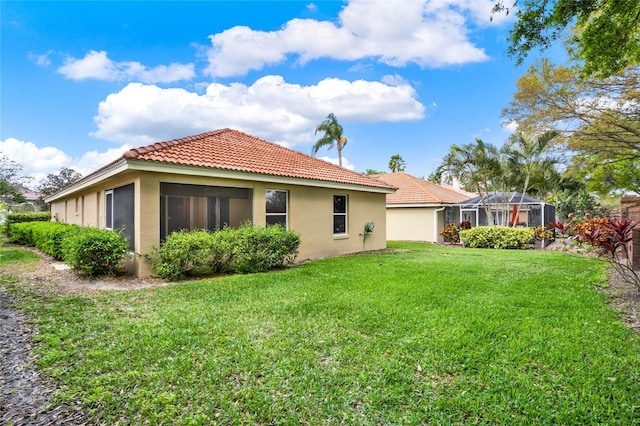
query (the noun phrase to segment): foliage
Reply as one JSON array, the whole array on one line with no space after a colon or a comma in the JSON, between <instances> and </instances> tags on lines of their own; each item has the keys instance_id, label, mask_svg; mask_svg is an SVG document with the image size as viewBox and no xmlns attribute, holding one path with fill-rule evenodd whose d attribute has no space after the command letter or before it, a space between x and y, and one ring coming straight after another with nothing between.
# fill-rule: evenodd
<instances>
[{"instance_id":1,"label":"foliage","mask_svg":"<svg viewBox=\"0 0 640 426\"><path fill-rule=\"evenodd\" d=\"M365 169L367 170L363 173L366 175L372 175L381 174L385 174L385 172L383 171L372 169Z\"/></svg>"},{"instance_id":2,"label":"foliage","mask_svg":"<svg viewBox=\"0 0 640 426\"><path fill-rule=\"evenodd\" d=\"M470 221L461 221L459 227L460 230L472 229L470 228L472 227Z\"/></svg>"},{"instance_id":3,"label":"foliage","mask_svg":"<svg viewBox=\"0 0 640 426\"><path fill-rule=\"evenodd\" d=\"M129 244L120 231L117 232L85 227L78 227L75 232L68 233L62 241L65 262L83 275L92 277L103 276L115 276L123 272L123 261L129 253Z\"/></svg>"},{"instance_id":4,"label":"foliage","mask_svg":"<svg viewBox=\"0 0 640 426\"><path fill-rule=\"evenodd\" d=\"M7 156L0 153L0 203L9 206L19 204L25 202L25 198L22 194L21 190L28 181L30 179L21 175L23 167L7 157Z\"/></svg>"},{"instance_id":5,"label":"foliage","mask_svg":"<svg viewBox=\"0 0 640 426\"><path fill-rule=\"evenodd\" d=\"M613 268L623 280L633 284L639 292L640 290L640 275L633 267L629 259L630 253L628 249L628 245L632 239L632 232L638 223L634 221L613 219L614 220L599 220L594 223L588 223L580 227L577 226L576 236L579 243L589 245L596 248L598 254L608 260Z\"/></svg>"},{"instance_id":6,"label":"foliage","mask_svg":"<svg viewBox=\"0 0 640 426\"><path fill-rule=\"evenodd\" d=\"M406 168L406 164L402 157L398 154L395 154L390 158L389 163L389 168L393 173L398 172L404 172Z\"/></svg>"},{"instance_id":7,"label":"foliage","mask_svg":"<svg viewBox=\"0 0 640 426\"><path fill-rule=\"evenodd\" d=\"M597 249L603 246L610 237L610 220L607 218L586 218L573 226L573 232L575 240L580 244L586 244Z\"/></svg>"},{"instance_id":8,"label":"foliage","mask_svg":"<svg viewBox=\"0 0 640 426\"><path fill-rule=\"evenodd\" d=\"M517 90L512 101L502 114L506 121L516 122L520 131L560 130L569 149L576 152L570 171L576 178L587 181L592 189L605 193L612 191L628 191L639 192L637 166L640 159L640 105L637 101L640 87L640 67L629 68L624 73L604 80L593 79L581 79L574 70L544 60L529 68L517 82Z\"/></svg>"},{"instance_id":9,"label":"foliage","mask_svg":"<svg viewBox=\"0 0 640 426\"><path fill-rule=\"evenodd\" d=\"M520 65L531 50L537 48L548 49L554 42L563 37L565 28L574 26L573 32L568 49L574 58L582 63L583 74L607 77L618 73L628 66L640 62L640 40L637 35L640 31L640 3L635 0L558 0L546 1L528 0L520 1L514 0L513 4L518 6L516 13L516 21L509 37L510 45L506 51L516 59L516 63ZM509 12L512 8L503 0L497 0L493 13Z\"/></svg>"},{"instance_id":10,"label":"foliage","mask_svg":"<svg viewBox=\"0 0 640 426\"><path fill-rule=\"evenodd\" d=\"M497 193L521 192L525 196L532 188L532 183L535 183L536 195L541 198L546 198L550 189L547 184L550 177L558 174L555 168L559 160L551 154L552 142L559 133L551 131L540 135L516 134L512 140L504 144L500 149L479 139L473 143L462 145L452 145L448 154L444 156L439 166L429 177L430 181L451 183L454 178L461 182L467 191L475 192L481 195L481 204L489 223L494 224L494 212L502 212L502 221L499 225L509 225L509 211L513 208L507 201L490 204L487 200ZM518 204L517 209L520 210L522 204Z\"/></svg>"},{"instance_id":11,"label":"foliage","mask_svg":"<svg viewBox=\"0 0 640 426\"><path fill-rule=\"evenodd\" d=\"M459 228L455 224L451 223L445 226L443 230L440 234L444 239L446 241L452 243L460 243Z\"/></svg>"},{"instance_id":12,"label":"foliage","mask_svg":"<svg viewBox=\"0 0 640 426\"><path fill-rule=\"evenodd\" d=\"M512 249L524 249L531 243L534 237L533 230L529 228L518 228L499 226L488 227L486 226L480 226L466 230L460 231L460 239L464 247L475 248Z\"/></svg>"},{"instance_id":13,"label":"foliage","mask_svg":"<svg viewBox=\"0 0 640 426\"><path fill-rule=\"evenodd\" d=\"M549 227L558 231L559 232L561 237L568 237L569 235L572 231L572 221L565 221L559 220L561 221L556 221L550 222Z\"/></svg>"},{"instance_id":14,"label":"foliage","mask_svg":"<svg viewBox=\"0 0 640 426\"><path fill-rule=\"evenodd\" d=\"M342 168L342 151L347 142L347 138L343 134L343 128L339 123L336 117L333 113L330 113L325 120L316 127L315 134L322 131L323 135L315 144L312 149L312 153L315 154L323 147L328 145L329 149L333 147L335 142L338 153L339 165Z\"/></svg>"},{"instance_id":15,"label":"foliage","mask_svg":"<svg viewBox=\"0 0 640 426\"><path fill-rule=\"evenodd\" d=\"M37 189L42 196L44 198L53 194L65 187L81 179L82 175L73 169L65 167L59 170L56 174L52 173L48 174L41 182Z\"/></svg>"},{"instance_id":16,"label":"foliage","mask_svg":"<svg viewBox=\"0 0 640 426\"><path fill-rule=\"evenodd\" d=\"M115 275L121 271L123 261L128 253L128 242L121 236L121 232L115 232L55 222L24 222L11 225L9 240L15 243L35 247L58 260L64 261L84 275L92 276Z\"/></svg>"},{"instance_id":17,"label":"foliage","mask_svg":"<svg viewBox=\"0 0 640 426\"><path fill-rule=\"evenodd\" d=\"M602 207L596 198L585 189L575 191L567 190L560 196L556 203L556 207L558 216L567 220L580 221L588 217L597 217L606 216L607 212L606 208Z\"/></svg>"},{"instance_id":18,"label":"foliage","mask_svg":"<svg viewBox=\"0 0 640 426\"><path fill-rule=\"evenodd\" d=\"M206 231L181 231L170 234L160 248L155 248L150 260L157 275L165 279L179 279L188 276L206 275L218 272L229 272L244 273L263 272L288 265L294 262L297 255L300 242L299 235L279 225L264 227L257 227L250 224L246 224L237 229L226 228L213 233Z\"/></svg>"},{"instance_id":19,"label":"foliage","mask_svg":"<svg viewBox=\"0 0 640 426\"><path fill-rule=\"evenodd\" d=\"M91 414L90 424L146 423L161 425L233 425L337 424L370 425L393 423L459 425L582 424L637 425L639 394L640 337L620 322L620 316L603 292L593 290L604 283L606 263L591 258L541 251L462 250L427 244L390 242L395 251L318 260L271 274L227 276L131 292L103 292L84 297L31 293L33 286L11 285L12 292L39 332L34 341L35 359L40 375L60 385L56 401L83 405Z\"/></svg>"},{"instance_id":20,"label":"foliage","mask_svg":"<svg viewBox=\"0 0 640 426\"><path fill-rule=\"evenodd\" d=\"M7 214L5 218L4 229L4 234L9 237L10 227L12 224L17 223L37 221L51 221L51 214L48 212L26 212L22 213L13 213Z\"/></svg>"},{"instance_id":21,"label":"foliage","mask_svg":"<svg viewBox=\"0 0 640 426\"><path fill-rule=\"evenodd\" d=\"M543 226L537 226L533 231L533 238L540 241L545 240L552 240L554 239L554 235L553 230Z\"/></svg>"}]
</instances>

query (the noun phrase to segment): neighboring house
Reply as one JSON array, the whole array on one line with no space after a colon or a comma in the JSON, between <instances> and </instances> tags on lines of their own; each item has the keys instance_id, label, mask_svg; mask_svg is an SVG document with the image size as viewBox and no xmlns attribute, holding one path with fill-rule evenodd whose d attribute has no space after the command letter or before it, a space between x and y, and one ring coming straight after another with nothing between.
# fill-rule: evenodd
<instances>
[{"instance_id":1,"label":"neighboring house","mask_svg":"<svg viewBox=\"0 0 640 426\"><path fill-rule=\"evenodd\" d=\"M555 206L518 192L498 193L491 193L487 196L477 196L457 204L461 220L470 222L472 226L503 225L510 226L514 224L529 227L546 226L551 222L555 221ZM491 213L491 218L489 218L484 207L488 206Z\"/></svg>"},{"instance_id":2,"label":"neighboring house","mask_svg":"<svg viewBox=\"0 0 640 426\"><path fill-rule=\"evenodd\" d=\"M395 193L391 193L386 195L387 217L387 240L401 240L442 242L444 238L440 234L446 224L453 223L460 225L459 209L454 207L458 203L468 199L473 194L446 186L433 183L402 172L372 175L375 179L398 188Z\"/></svg>"},{"instance_id":3,"label":"neighboring house","mask_svg":"<svg viewBox=\"0 0 640 426\"><path fill-rule=\"evenodd\" d=\"M392 185L235 130L224 129L128 150L122 157L47 198L52 215L52 220L109 229L124 228L124 235L128 238L131 251L140 255L127 267L141 277L153 272L143 256L151 253L169 233L182 229L219 229L225 226L237 227L248 221L261 226L279 223L301 235L300 259L318 258L386 247L386 225L385 196L396 191ZM366 238L366 248L362 235L365 222L375 222L375 231Z\"/></svg>"}]
</instances>

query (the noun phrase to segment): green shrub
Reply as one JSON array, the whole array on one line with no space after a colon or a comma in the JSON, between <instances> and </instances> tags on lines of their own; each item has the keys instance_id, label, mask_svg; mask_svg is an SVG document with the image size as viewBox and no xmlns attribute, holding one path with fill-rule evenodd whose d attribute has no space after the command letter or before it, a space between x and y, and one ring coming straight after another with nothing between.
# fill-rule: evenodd
<instances>
[{"instance_id":1,"label":"green shrub","mask_svg":"<svg viewBox=\"0 0 640 426\"><path fill-rule=\"evenodd\" d=\"M46 222L51 220L51 214L48 212L25 212L21 213L13 213L6 215L3 232L6 236L10 236L11 229L10 228L12 224L28 222Z\"/></svg>"},{"instance_id":2,"label":"green shrub","mask_svg":"<svg viewBox=\"0 0 640 426\"><path fill-rule=\"evenodd\" d=\"M58 260L64 260L64 255L62 247L62 243L66 235L79 229L76 225L65 224L54 222L23 222L12 224L10 228L9 241L28 246L35 247Z\"/></svg>"},{"instance_id":3,"label":"green shrub","mask_svg":"<svg viewBox=\"0 0 640 426\"><path fill-rule=\"evenodd\" d=\"M234 272L247 273L264 272L270 269L284 266L293 263L298 253L300 239L298 235L278 225L266 227L259 227L248 224L237 229L237 237L232 248L232 263Z\"/></svg>"},{"instance_id":4,"label":"green shrub","mask_svg":"<svg viewBox=\"0 0 640 426\"><path fill-rule=\"evenodd\" d=\"M180 231L171 233L164 242L160 249L155 248L152 257L152 265L157 274L161 277L167 279L173 279L184 278L187 274L197 275L212 270L211 261L214 245L214 241L213 234L207 231L201 230L196 231Z\"/></svg>"},{"instance_id":5,"label":"green shrub","mask_svg":"<svg viewBox=\"0 0 640 426\"><path fill-rule=\"evenodd\" d=\"M533 230L529 228L519 228L495 226L493 227L475 227L471 229L460 231L460 239L465 247L478 248L511 249L523 249L533 241Z\"/></svg>"},{"instance_id":6,"label":"green shrub","mask_svg":"<svg viewBox=\"0 0 640 426\"><path fill-rule=\"evenodd\" d=\"M181 231L170 234L160 248L155 248L149 259L157 275L165 279L176 279L219 272L248 273L263 272L293 263L297 255L300 239L297 234L280 226L258 227L248 224L236 229L226 228L212 233L205 231Z\"/></svg>"},{"instance_id":7,"label":"green shrub","mask_svg":"<svg viewBox=\"0 0 640 426\"><path fill-rule=\"evenodd\" d=\"M116 232L92 228L78 227L76 231L66 234L63 240L64 261L85 276L93 277L106 275L113 276L122 272L122 263L128 253L128 241L121 236L122 232Z\"/></svg>"}]
</instances>

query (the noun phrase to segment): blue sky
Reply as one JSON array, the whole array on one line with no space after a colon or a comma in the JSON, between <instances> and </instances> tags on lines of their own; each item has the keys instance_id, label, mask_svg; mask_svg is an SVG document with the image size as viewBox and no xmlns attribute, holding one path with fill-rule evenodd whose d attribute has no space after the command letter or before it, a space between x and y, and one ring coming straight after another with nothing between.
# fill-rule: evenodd
<instances>
[{"instance_id":1,"label":"blue sky","mask_svg":"<svg viewBox=\"0 0 640 426\"><path fill-rule=\"evenodd\" d=\"M477 138L500 146L512 130L501 122L500 112L511 100L517 78L526 70L526 65L517 68L505 52L511 19L499 16L490 22L491 0L404 0L398 1L335 1L135 2L59 2L1 1L0 151L23 167L35 187L39 179L66 166L87 174L111 161L130 148L221 128L234 128L310 154L316 126L333 111L349 139L342 156L346 166L362 173L367 169L388 170L389 157L399 153L406 162L408 174L427 177L452 144L465 144ZM337 159L336 149L319 151L318 158Z\"/></svg>"}]
</instances>

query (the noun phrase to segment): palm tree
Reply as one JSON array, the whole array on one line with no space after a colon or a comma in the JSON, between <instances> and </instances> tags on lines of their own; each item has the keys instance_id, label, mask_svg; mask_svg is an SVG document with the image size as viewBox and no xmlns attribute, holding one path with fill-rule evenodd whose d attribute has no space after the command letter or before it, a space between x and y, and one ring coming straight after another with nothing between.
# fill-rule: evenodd
<instances>
[{"instance_id":1,"label":"palm tree","mask_svg":"<svg viewBox=\"0 0 640 426\"><path fill-rule=\"evenodd\" d=\"M312 154L316 154L320 148L328 145L328 149L332 149L335 141L338 153L339 165L342 168L342 150L347 142L347 138L343 134L343 127L338 123L337 119L333 113L330 113L324 121L316 127L314 135L320 131L325 133L315 144L312 149Z\"/></svg>"},{"instance_id":2,"label":"palm tree","mask_svg":"<svg viewBox=\"0 0 640 426\"><path fill-rule=\"evenodd\" d=\"M406 168L406 164L402 157L398 154L394 154L390 159L389 164L389 169L393 172L404 172L405 168Z\"/></svg>"},{"instance_id":3,"label":"palm tree","mask_svg":"<svg viewBox=\"0 0 640 426\"><path fill-rule=\"evenodd\" d=\"M523 201L522 200L529 190L530 180L537 173L542 174L555 166L557 159L546 155L551 146L553 139L560 134L556 131L548 131L538 136L525 133L519 133L507 148L509 155L513 161L521 164L521 169L524 173L524 182L522 185L522 196L517 208L519 212Z\"/></svg>"}]
</instances>

